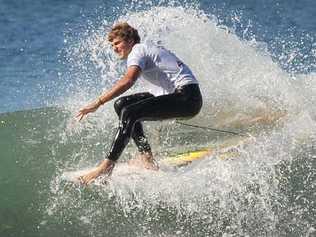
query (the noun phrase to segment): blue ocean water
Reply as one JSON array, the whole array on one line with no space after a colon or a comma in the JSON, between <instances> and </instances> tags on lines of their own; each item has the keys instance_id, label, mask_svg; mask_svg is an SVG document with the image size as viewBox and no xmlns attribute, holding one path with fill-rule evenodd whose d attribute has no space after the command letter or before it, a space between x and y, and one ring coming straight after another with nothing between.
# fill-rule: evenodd
<instances>
[{"instance_id":1,"label":"blue ocean water","mask_svg":"<svg viewBox=\"0 0 316 237\"><path fill-rule=\"evenodd\" d=\"M98 24L103 19L112 21L119 17L120 11L126 11L129 1L118 1L114 2L93 0L88 2L84 1L57 1L41 0L36 2L27 0L17 1L1 0L0 28L3 30L0 36L1 47L0 56L1 61L0 68L1 79L0 90L1 101L0 112L13 111L47 106L56 103L55 96L64 96L64 79L61 75L68 71L61 54L65 47L65 35L79 35L85 32L89 24ZM272 57L284 70L293 73L309 73L315 71L316 6L314 0L303 0L297 1L293 0L283 1L270 0L266 1L261 0L253 1L213 1L187 1L183 5L194 4L206 13L217 18L218 24L230 27L241 38L247 40L254 38L258 41L265 42ZM135 11L148 8L154 5L168 5L162 1L151 1L143 3L134 0L132 7ZM289 61L289 59L295 54L295 58ZM182 3L175 3L176 6Z\"/></svg>"},{"instance_id":2,"label":"blue ocean water","mask_svg":"<svg viewBox=\"0 0 316 237\"><path fill-rule=\"evenodd\" d=\"M221 236L315 236L315 227L316 82L316 2L311 0L248 0L232 1L228 0L174 1L152 0L148 1L58 0L0 0L0 236ZM220 152L180 169L156 174L143 173L126 177L123 172L114 172L110 186L81 187L65 182L62 177L65 171L82 169L93 166L105 156L114 136L117 120L110 103L79 124L73 118L78 109L111 85L124 72L124 65L115 58L106 40L106 31L117 20L126 20L138 28L143 39L157 41L165 45L187 63L200 81L204 102L202 112L188 123L247 134L251 137L250 142L233 147L227 160L222 160ZM170 154L237 141L243 141L244 137L184 126L168 121L145 123L145 129L158 162ZM135 146L130 143L119 161L123 162L137 155ZM135 91L147 87L137 84Z\"/></svg>"},{"instance_id":3,"label":"blue ocean water","mask_svg":"<svg viewBox=\"0 0 316 237\"><path fill-rule=\"evenodd\" d=\"M65 34L69 29L78 28L85 25L91 16L94 17L96 9L101 6L108 7L101 1L90 1L89 3L84 1L55 1L43 0L35 2L26 0L18 1L12 1L0 0L1 10L0 26L2 30L0 38L1 46L1 51L0 55L1 59L0 71L1 75L1 106L0 111L2 112L29 109L36 107L42 107L54 102L51 98L59 93L55 92L63 89L61 79L58 75L65 70L59 58L59 52L63 50Z\"/></svg>"}]
</instances>

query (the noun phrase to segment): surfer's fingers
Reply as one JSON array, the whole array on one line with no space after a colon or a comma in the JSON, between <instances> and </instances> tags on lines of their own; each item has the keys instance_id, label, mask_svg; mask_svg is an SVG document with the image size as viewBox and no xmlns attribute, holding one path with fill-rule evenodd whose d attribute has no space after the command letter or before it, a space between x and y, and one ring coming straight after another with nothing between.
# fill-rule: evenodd
<instances>
[{"instance_id":1,"label":"surfer's fingers","mask_svg":"<svg viewBox=\"0 0 316 237\"><path fill-rule=\"evenodd\" d=\"M86 181L83 176L80 176L78 179L81 185L86 186L90 183Z\"/></svg>"},{"instance_id":2,"label":"surfer's fingers","mask_svg":"<svg viewBox=\"0 0 316 237\"><path fill-rule=\"evenodd\" d=\"M87 185L89 185L96 180L95 179L95 178L92 179L87 182Z\"/></svg>"},{"instance_id":3,"label":"surfer's fingers","mask_svg":"<svg viewBox=\"0 0 316 237\"><path fill-rule=\"evenodd\" d=\"M82 179L82 176L80 176L77 178L81 183Z\"/></svg>"},{"instance_id":4,"label":"surfer's fingers","mask_svg":"<svg viewBox=\"0 0 316 237\"><path fill-rule=\"evenodd\" d=\"M86 114L80 113L77 115L76 114L76 118L79 123L83 118L85 115Z\"/></svg>"},{"instance_id":5,"label":"surfer's fingers","mask_svg":"<svg viewBox=\"0 0 316 237\"><path fill-rule=\"evenodd\" d=\"M78 117L82 116L82 112L80 110L75 116L75 118L79 118Z\"/></svg>"},{"instance_id":6,"label":"surfer's fingers","mask_svg":"<svg viewBox=\"0 0 316 237\"><path fill-rule=\"evenodd\" d=\"M85 183L83 177L84 176L80 176L79 175L78 180L80 183L80 184L84 185Z\"/></svg>"},{"instance_id":7,"label":"surfer's fingers","mask_svg":"<svg viewBox=\"0 0 316 237\"><path fill-rule=\"evenodd\" d=\"M86 115L82 114L78 121L80 122L83 118L83 117Z\"/></svg>"}]
</instances>

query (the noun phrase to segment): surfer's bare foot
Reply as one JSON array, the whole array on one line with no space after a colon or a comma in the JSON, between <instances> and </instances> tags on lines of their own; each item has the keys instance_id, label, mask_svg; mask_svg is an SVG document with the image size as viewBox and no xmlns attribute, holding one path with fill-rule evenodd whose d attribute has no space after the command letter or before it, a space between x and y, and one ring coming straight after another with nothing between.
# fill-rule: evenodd
<instances>
[{"instance_id":1,"label":"surfer's bare foot","mask_svg":"<svg viewBox=\"0 0 316 237\"><path fill-rule=\"evenodd\" d=\"M94 181L96 178L103 174L111 175L112 169L113 169L115 164L114 161L108 160L110 159L105 159L94 169L88 173L84 175L79 177L79 180L81 184L87 185Z\"/></svg>"},{"instance_id":2,"label":"surfer's bare foot","mask_svg":"<svg viewBox=\"0 0 316 237\"><path fill-rule=\"evenodd\" d=\"M128 161L128 164L132 166L135 166L147 169L153 170L157 170L159 169L158 165L155 161L152 154L150 153L142 153L136 158L132 159Z\"/></svg>"}]
</instances>

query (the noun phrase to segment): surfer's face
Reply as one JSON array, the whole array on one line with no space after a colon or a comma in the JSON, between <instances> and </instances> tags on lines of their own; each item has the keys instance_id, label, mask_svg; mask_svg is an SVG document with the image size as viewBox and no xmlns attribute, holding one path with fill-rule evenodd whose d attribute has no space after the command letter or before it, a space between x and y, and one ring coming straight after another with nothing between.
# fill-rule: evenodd
<instances>
[{"instance_id":1,"label":"surfer's face","mask_svg":"<svg viewBox=\"0 0 316 237\"><path fill-rule=\"evenodd\" d=\"M111 43L114 51L118 56L121 59L127 59L128 56L134 44L134 42L132 41L126 41L122 39L119 37L115 38L114 38Z\"/></svg>"}]
</instances>

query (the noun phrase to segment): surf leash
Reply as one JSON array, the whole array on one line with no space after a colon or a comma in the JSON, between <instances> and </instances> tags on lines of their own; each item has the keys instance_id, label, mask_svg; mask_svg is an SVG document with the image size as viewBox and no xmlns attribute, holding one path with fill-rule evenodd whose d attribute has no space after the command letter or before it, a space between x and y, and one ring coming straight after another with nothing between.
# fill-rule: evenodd
<instances>
[{"instance_id":1,"label":"surf leash","mask_svg":"<svg viewBox=\"0 0 316 237\"><path fill-rule=\"evenodd\" d=\"M184 123L182 122L180 122L176 120L176 123L182 125L186 126L191 127L197 128L204 129L217 132L227 133L240 136L248 136L250 135L246 134L230 131L219 129L211 128L209 127L196 125Z\"/></svg>"}]
</instances>

